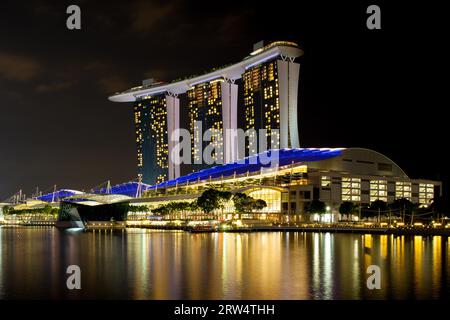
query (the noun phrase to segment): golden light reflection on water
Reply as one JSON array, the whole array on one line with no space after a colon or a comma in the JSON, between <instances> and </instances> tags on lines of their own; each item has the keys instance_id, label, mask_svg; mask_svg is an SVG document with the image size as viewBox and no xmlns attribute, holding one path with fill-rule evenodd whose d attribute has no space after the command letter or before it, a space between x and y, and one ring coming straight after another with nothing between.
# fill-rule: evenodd
<instances>
[{"instance_id":1,"label":"golden light reflection on water","mask_svg":"<svg viewBox=\"0 0 450 320\"><path fill-rule=\"evenodd\" d=\"M437 236L432 239L432 267L433 268L430 273L432 277L432 282L433 294L434 298L439 296L439 291L438 289L442 280L442 266L441 262L442 256L442 248L441 248L443 240L441 236Z\"/></svg>"},{"instance_id":2,"label":"golden light reflection on water","mask_svg":"<svg viewBox=\"0 0 450 320\"><path fill-rule=\"evenodd\" d=\"M388 254L388 235L380 235L380 251L381 258L386 259Z\"/></svg>"},{"instance_id":3,"label":"golden light reflection on water","mask_svg":"<svg viewBox=\"0 0 450 320\"><path fill-rule=\"evenodd\" d=\"M419 292L421 292L423 283L421 280L421 277L426 277L427 275L423 273L423 262L424 264L423 255L423 249L422 236L414 236L413 244L414 246L414 281L415 285L418 289Z\"/></svg>"},{"instance_id":4,"label":"golden light reflection on water","mask_svg":"<svg viewBox=\"0 0 450 320\"><path fill-rule=\"evenodd\" d=\"M359 296L360 292L360 280L359 280L361 276L360 271L360 240L361 239L357 238L356 239L352 239L353 250L353 254L351 266L351 279L348 280L351 281L352 285L352 292L354 292L356 296Z\"/></svg>"},{"instance_id":5,"label":"golden light reflection on water","mask_svg":"<svg viewBox=\"0 0 450 320\"><path fill-rule=\"evenodd\" d=\"M448 237L436 237L315 233L223 233L201 234L133 229L118 231L107 230L84 232L63 231L52 228L0 228L0 298L55 298L166 299L373 299L438 298L448 294L449 250ZM69 264L78 264L82 271L82 291L68 291L65 286L66 269ZM372 264L378 264L382 271L382 290L375 291L366 289L367 267Z\"/></svg>"}]
</instances>

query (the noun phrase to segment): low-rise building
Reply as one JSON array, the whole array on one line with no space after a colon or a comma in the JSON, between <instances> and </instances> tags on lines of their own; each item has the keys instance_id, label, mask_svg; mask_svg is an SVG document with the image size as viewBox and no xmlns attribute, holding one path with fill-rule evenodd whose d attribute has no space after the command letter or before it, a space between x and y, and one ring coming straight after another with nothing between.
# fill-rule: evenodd
<instances>
[{"instance_id":1,"label":"low-rise building","mask_svg":"<svg viewBox=\"0 0 450 320\"><path fill-rule=\"evenodd\" d=\"M205 190L210 187L237 192L243 192L257 199L263 199L268 206L250 218L284 221L312 219L310 215L306 215L306 211L311 201L320 200L326 204L328 220L336 222L339 218L339 207L342 202L349 201L360 206L369 205L378 199L390 204L397 199L405 198L422 207L431 205L433 199L442 195L442 184L438 181L419 179L412 179L393 161L384 155L372 150L360 148L299 148L291 149L271 150L243 160L206 169L155 185L148 189L144 197L132 200L132 204L145 204L152 208L171 201L193 201ZM233 207L225 210L226 215L220 218L226 218L233 214ZM272 159L268 162L263 160Z\"/></svg>"}]
</instances>

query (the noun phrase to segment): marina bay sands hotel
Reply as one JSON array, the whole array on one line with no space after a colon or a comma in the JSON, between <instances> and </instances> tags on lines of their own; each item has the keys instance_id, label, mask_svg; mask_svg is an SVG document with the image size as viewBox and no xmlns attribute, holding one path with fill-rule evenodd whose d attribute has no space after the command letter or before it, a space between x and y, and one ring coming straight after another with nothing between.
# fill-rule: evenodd
<instances>
[{"instance_id":1,"label":"marina bay sands hotel","mask_svg":"<svg viewBox=\"0 0 450 320\"><path fill-rule=\"evenodd\" d=\"M231 163L244 156L258 153L258 145L251 139L247 142L245 155L239 154L238 142L235 136L226 133L240 128L246 131L250 129L258 130L265 129L268 137L276 136L276 142L280 145L272 145L271 148L300 148L297 119L298 89L300 64L295 60L304 53L295 42L277 41L266 45L262 42L255 44L252 52L240 62L220 68L205 74L167 83L151 79L143 81L142 85L113 95L109 99L115 102L133 102L136 134L138 171L144 183L153 185L177 178L190 172L209 167L205 164L184 166L170 160L170 155L181 137L172 135L178 127L190 130L191 146L191 163L201 163L205 143L199 145L202 133L209 129L217 130L219 138L211 142L220 151L212 154L219 163ZM200 132L194 128L199 120L202 124Z\"/></svg>"},{"instance_id":2,"label":"marina bay sands hotel","mask_svg":"<svg viewBox=\"0 0 450 320\"><path fill-rule=\"evenodd\" d=\"M69 217L74 205L80 207L81 212L90 213L94 203L98 204L99 215L109 221L113 212L122 212L123 207L118 206L117 211L102 211L105 203L112 206L114 201L131 201L132 205L144 205L153 210L166 203L195 201L207 188L213 187L232 192L242 192L256 199L264 200L267 205L262 211L242 216L244 220L285 221L337 221L341 220L340 205L344 202L352 202L362 208L378 200L390 204L404 198L425 209L437 198L442 196L442 182L425 179L412 179L390 158L376 151L358 147L342 148L322 148L300 147L297 109L300 66L299 59L304 53L296 43L277 41L265 45L261 43L255 45L252 52L240 62L216 69L203 75L165 83L152 80L144 80L142 85L113 95L109 99L116 102L128 102L133 104L137 152L138 173L141 180L95 189L91 194L83 196L84 202L80 202L80 191L64 189L37 198L47 203L64 199ZM324 202L327 213L323 216L307 213L313 200ZM231 220L236 216L232 206L216 215L219 220ZM245 139L227 134L239 129L248 133ZM211 219L209 215L192 211L192 219ZM210 129L217 131L214 139L205 138ZM208 150L215 163L204 160ZM252 133L260 140L250 139ZM180 153L178 148L181 143L184 147ZM176 219L187 219L178 215ZM183 158L183 163L175 161ZM400 218L405 222L405 214Z\"/></svg>"}]
</instances>

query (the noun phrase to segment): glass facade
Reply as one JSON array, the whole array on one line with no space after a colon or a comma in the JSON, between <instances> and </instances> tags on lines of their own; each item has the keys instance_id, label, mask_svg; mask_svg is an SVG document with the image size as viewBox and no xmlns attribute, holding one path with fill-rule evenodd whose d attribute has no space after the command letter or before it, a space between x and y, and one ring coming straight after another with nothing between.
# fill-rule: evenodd
<instances>
[{"instance_id":1,"label":"glass facade","mask_svg":"<svg viewBox=\"0 0 450 320\"><path fill-rule=\"evenodd\" d=\"M268 213L279 213L281 210L281 192L277 190L265 188L260 188L262 189L257 189L249 192L248 195L254 198L255 199L261 199L265 201L267 205L267 207L262 210L261 211L261 212Z\"/></svg>"},{"instance_id":2,"label":"glass facade","mask_svg":"<svg viewBox=\"0 0 450 320\"><path fill-rule=\"evenodd\" d=\"M387 202L387 193L388 195L387 188L387 181L385 180L371 180L370 183L370 202L373 202L377 200L381 200L385 202Z\"/></svg>"},{"instance_id":3,"label":"glass facade","mask_svg":"<svg viewBox=\"0 0 450 320\"><path fill-rule=\"evenodd\" d=\"M272 129L280 129L280 106L277 70L277 60L273 60L253 67L245 71L243 75L244 101L244 115L245 119L244 130L253 129L257 131L260 129L267 129L267 146L275 149L279 147L279 132L272 138ZM251 142L258 141L253 136L246 145L246 154L254 154L258 152L258 146Z\"/></svg>"},{"instance_id":4,"label":"glass facade","mask_svg":"<svg viewBox=\"0 0 450 320\"><path fill-rule=\"evenodd\" d=\"M359 178L342 177L342 187L341 191L342 201L360 202L361 200L361 179Z\"/></svg>"},{"instance_id":5,"label":"glass facade","mask_svg":"<svg viewBox=\"0 0 450 320\"><path fill-rule=\"evenodd\" d=\"M428 184L420 183L419 186L419 203L422 204L426 204L431 203L434 197L434 185L432 184Z\"/></svg>"},{"instance_id":6,"label":"glass facade","mask_svg":"<svg viewBox=\"0 0 450 320\"><path fill-rule=\"evenodd\" d=\"M411 201L412 194L411 183L412 182L401 182L397 181L396 184L395 189L396 187L395 193L395 197L396 199L400 199L404 198Z\"/></svg>"},{"instance_id":7,"label":"glass facade","mask_svg":"<svg viewBox=\"0 0 450 320\"><path fill-rule=\"evenodd\" d=\"M211 144L215 149L211 156L215 162L219 161L223 161L223 143L222 128L223 128L222 117L221 80L216 80L209 82L203 83L196 85L187 91L187 98L189 117L189 125L191 136L191 151L193 163L198 164L203 162L203 151L207 145ZM212 137L211 141L203 141L202 136L207 129L213 129L216 134ZM202 123L202 128L201 132L195 128L197 120ZM197 169L208 167L208 165L200 164ZM200 141L204 142L200 145Z\"/></svg>"},{"instance_id":8,"label":"glass facade","mask_svg":"<svg viewBox=\"0 0 450 320\"><path fill-rule=\"evenodd\" d=\"M329 176L321 176L321 187L330 187L331 185L331 177Z\"/></svg>"},{"instance_id":9,"label":"glass facade","mask_svg":"<svg viewBox=\"0 0 450 320\"><path fill-rule=\"evenodd\" d=\"M136 101L134 108L134 115L137 150L138 174L142 175L142 182L149 184L156 184L167 180L168 160L167 116L165 95L156 95L158 96L147 97L141 100Z\"/></svg>"}]
</instances>

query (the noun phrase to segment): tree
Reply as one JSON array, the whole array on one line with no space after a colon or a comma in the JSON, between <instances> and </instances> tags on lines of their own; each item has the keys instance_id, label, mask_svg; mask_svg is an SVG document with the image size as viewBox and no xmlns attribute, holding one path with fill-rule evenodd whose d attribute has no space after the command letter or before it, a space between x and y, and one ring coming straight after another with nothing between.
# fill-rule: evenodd
<instances>
[{"instance_id":1,"label":"tree","mask_svg":"<svg viewBox=\"0 0 450 320\"><path fill-rule=\"evenodd\" d=\"M373 201L370 206L370 209L375 210L386 211L387 209L387 203L385 201L377 199L378 200Z\"/></svg>"},{"instance_id":2,"label":"tree","mask_svg":"<svg viewBox=\"0 0 450 320\"><path fill-rule=\"evenodd\" d=\"M186 211L191 211L192 207L192 203L191 202L183 201L181 202L174 202L174 206L173 208L175 212L181 213L181 218L185 217L186 213Z\"/></svg>"},{"instance_id":3,"label":"tree","mask_svg":"<svg viewBox=\"0 0 450 320\"><path fill-rule=\"evenodd\" d=\"M307 209L307 212L310 214L318 214L321 216L326 213L326 204L323 202L319 200L312 200L309 205Z\"/></svg>"},{"instance_id":4,"label":"tree","mask_svg":"<svg viewBox=\"0 0 450 320\"><path fill-rule=\"evenodd\" d=\"M370 205L366 204L361 204L360 206L361 214L361 218L367 218L375 216L378 213L374 213L370 208Z\"/></svg>"},{"instance_id":5,"label":"tree","mask_svg":"<svg viewBox=\"0 0 450 320\"><path fill-rule=\"evenodd\" d=\"M218 204L218 208L222 210L221 211L222 217L223 217L224 208L231 199L232 197L232 193L227 191L219 191L218 196L219 199Z\"/></svg>"},{"instance_id":6,"label":"tree","mask_svg":"<svg viewBox=\"0 0 450 320\"><path fill-rule=\"evenodd\" d=\"M204 191L201 196L197 199L197 204L198 206L204 213L209 214L214 210L218 208L219 206L219 194L218 196L219 191L211 188Z\"/></svg>"},{"instance_id":7,"label":"tree","mask_svg":"<svg viewBox=\"0 0 450 320\"><path fill-rule=\"evenodd\" d=\"M346 201L342 202L339 208L339 213L347 216L347 220L349 220L349 216L353 213L356 207L354 203L349 201Z\"/></svg>"},{"instance_id":8,"label":"tree","mask_svg":"<svg viewBox=\"0 0 450 320\"><path fill-rule=\"evenodd\" d=\"M197 204L194 202L186 202L188 201L176 202L174 201L161 205L154 209L152 209L153 214L161 216L166 215L172 215L177 213L181 213L183 215L188 211L193 211L197 210Z\"/></svg>"},{"instance_id":9,"label":"tree","mask_svg":"<svg viewBox=\"0 0 450 320\"><path fill-rule=\"evenodd\" d=\"M233 197L233 200L235 209L239 216L239 219L241 219L242 215L247 213L251 210L252 198L247 195L243 193L235 193Z\"/></svg>"},{"instance_id":10,"label":"tree","mask_svg":"<svg viewBox=\"0 0 450 320\"><path fill-rule=\"evenodd\" d=\"M169 212L167 205L161 205L156 208L152 210L153 214L160 216L166 215L170 213Z\"/></svg>"},{"instance_id":11,"label":"tree","mask_svg":"<svg viewBox=\"0 0 450 320\"><path fill-rule=\"evenodd\" d=\"M373 201L370 206L370 210L373 210L373 212L377 212L377 216L378 216L377 220L379 223L381 218L381 214L382 210L384 213L388 208L387 204L385 201L378 199L374 201Z\"/></svg>"},{"instance_id":12,"label":"tree","mask_svg":"<svg viewBox=\"0 0 450 320\"><path fill-rule=\"evenodd\" d=\"M233 196L233 200L236 212L239 214L239 219L241 219L242 214L246 214L251 212L255 210L261 210L267 206L266 202L264 200L260 199L255 199L252 197L244 193L235 193Z\"/></svg>"},{"instance_id":13,"label":"tree","mask_svg":"<svg viewBox=\"0 0 450 320\"><path fill-rule=\"evenodd\" d=\"M440 217L446 216L446 213L450 212L450 205L448 201L448 200L441 196L433 199L433 201L430 207L433 212L433 217L437 219Z\"/></svg>"},{"instance_id":14,"label":"tree","mask_svg":"<svg viewBox=\"0 0 450 320\"><path fill-rule=\"evenodd\" d=\"M415 205L409 200L405 198L399 198L401 199L397 199L389 206L393 209L402 209L409 213L414 209Z\"/></svg>"},{"instance_id":15,"label":"tree","mask_svg":"<svg viewBox=\"0 0 450 320\"><path fill-rule=\"evenodd\" d=\"M10 214L13 210L14 209L10 206L4 206L2 209L3 214L6 215Z\"/></svg>"},{"instance_id":16,"label":"tree","mask_svg":"<svg viewBox=\"0 0 450 320\"><path fill-rule=\"evenodd\" d=\"M402 220L405 221L405 216L406 214L411 215L411 219L413 219L412 216L413 212L414 214L415 205L409 200L405 198L399 198L401 199L397 199L389 206L394 210L396 210L400 212L402 217Z\"/></svg>"},{"instance_id":17,"label":"tree","mask_svg":"<svg viewBox=\"0 0 450 320\"><path fill-rule=\"evenodd\" d=\"M232 193L227 191L220 191L213 188L209 188L203 192L201 196L197 200L197 204L198 208L202 210L204 213L209 214L218 209L222 209L222 214L225 207L232 197Z\"/></svg>"},{"instance_id":18,"label":"tree","mask_svg":"<svg viewBox=\"0 0 450 320\"><path fill-rule=\"evenodd\" d=\"M149 211L149 210L148 206L144 205L138 205L134 206L134 205L129 207L129 211L134 213L137 212L145 212Z\"/></svg>"},{"instance_id":19,"label":"tree","mask_svg":"<svg viewBox=\"0 0 450 320\"><path fill-rule=\"evenodd\" d=\"M52 209L53 209L51 205L47 204L46 204L43 209L42 212L46 214L50 214L52 213Z\"/></svg>"},{"instance_id":20,"label":"tree","mask_svg":"<svg viewBox=\"0 0 450 320\"><path fill-rule=\"evenodd\" d=\"M267 208L267 204L266 201L265 201L261 199L257 199L254 206L256 211L257 209L258 211L263 210L266 206Z\"/></svg>"},{"instance_id":21,"label":"tree","mask_svg":"<svg viewBox=\"0 0 450 320\"><path fill-rule=\"evenodd\" d=\"M325 203L319 200L312 200L309 205L307 211L312 214L324 214L326 211L326 207Z\"/></svg>"},{"instance_id":22,"label":"tree","mask_svg":"<svg viewBox=\"0 0 450 320\"><path fill-rule=\"evenodd\" d=\"M194 212L198 210L199 210L199 205L198 207L197 201L192 201L194 202L190 202L188 210L192 212Z\"/></svg>"}]
</instances>

